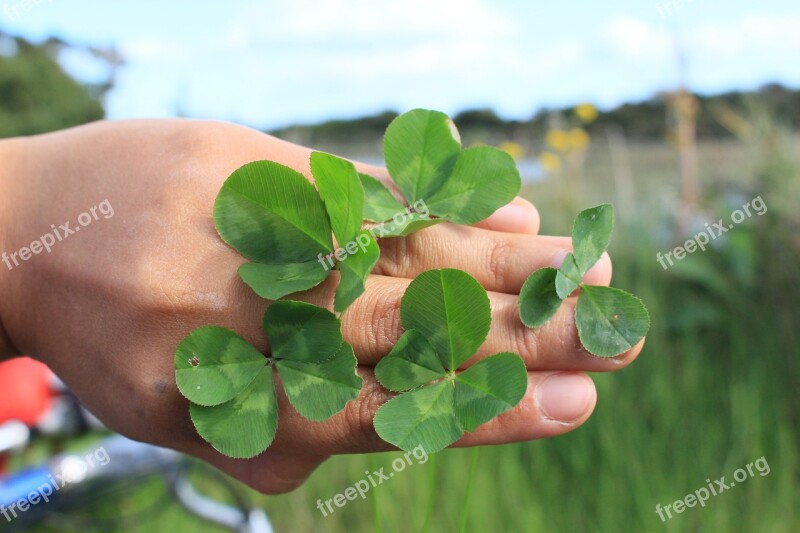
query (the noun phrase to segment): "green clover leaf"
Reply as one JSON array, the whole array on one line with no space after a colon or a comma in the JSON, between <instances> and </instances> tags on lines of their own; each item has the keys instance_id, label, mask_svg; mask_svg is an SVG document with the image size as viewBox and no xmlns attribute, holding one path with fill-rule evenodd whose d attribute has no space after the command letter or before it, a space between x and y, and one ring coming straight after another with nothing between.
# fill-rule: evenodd
<instances>
[{"instance_id":1,"label":"green clover leaf","mask_svg":"<svg viewBox=\"0 0 800 533\"><path fill-rule=\"evenodd\" d=\"M396 118L388 127L384 139L384 154L388 171L409 205L424 202L429 211L426 216L432 219L438 218L461 224L473 224L490 216L494 211L510 202L518 193L521 187L521 179L513 159L506 153L493 147L478 147L462 150L458 132L452 121L443 113L421 109L415 109Z\"/></svg>"},{"instance_id":2,"label":"green clover leaf","mask_svg":"<svg viewBox=\"0 0 800 533\"><path fill-rule=\"evenodd\" d=\"M527 370L517 354L504 353L487 357L462 372L458 368L476 352L486 338L491 322L491 313L488 296L480 284L465 272L452 269L425 271L410 284L401 302L401 318L405 332L389 354L376 366L375 376L384 387L401 394L390 400L379 409L374 420L376 431L386 441L407 451L421 445L429 454L441 450L457 440L467 431L473 431L479 426L518 404L527 389Z\"/></svg>"},{"instance_id":3,"label":"green clover leaf","mask_svg":"<svg viewBox=\"0 0 800 533\"><path fill-rule=\"evenodd\" d=\"M504 152L490 147L479 147L462 150L457 129L448 116L441 112L417 109L397 117L388 127L384 139L384 151L388 170L410 207L406 207L379 180L357 172L351 162L330 154L314 151L309 158L316 189L301 173L272 161L258 161L241 166L227 179L216 200L214 211L215 224L221 238L251 262L238 269L241 279L260 297L273 300L315 287L324 281L332 270L338 268L342 273L335 306L337 312L344 312L364 291L366 279L378 260L377 238L403 237L445 221L472 224L486 218L519 193L521 181L513 159ZM365 220L377 223L370 233L374 246L351 248L362 235L362 224ZM339 249L334 250L331 233L335 236Z\"/></svg>"},{"instance_id":4,"label":"green clover leaf","mask_svg":"<svg viewBox=\"0 0 800 533\"><path fill-rule=\"evenodd\" d=\"M272 354L267 358L232 331L218 327L203 327L192 332L181 344L176 354L176 376L181 392L191 401L190 414L198 433L218 451L233 458L251 458L261 453L271 444L278 426L278 412L274 374L279 377L290 404L303 416L313 421L326 420L344 408L347 403L358 396L363 381L355 372L357 361L351 346L342 340L340 321L329 311L303 302L279 301L271 304L264 317L264 327L271 345Z\"/></svg>"},{"instance_id":5,"label":"green clover leaf","mask_svg":"<svg viewBox=\"0 0 800 533\"><path fill-rule=\"evenodd\" d=\"M571 295L575 289L580 288L575 314L575 320L581 342L585 349L596 356L605 358L614 357L632 348L646 335L650 325L649 315L643 302L633 295L616 288L584 285L581 278L601 257L609 244L614 221L612 205L605 204L582 211L576 218L572 233L574 252L567 255L561 268L557 270L551 268L541 269L533 273L526 281L520 294L519 313L521 321L528 327L538 327L544 325L558 310L561 301Z\"/></svg>"}]
</instances>

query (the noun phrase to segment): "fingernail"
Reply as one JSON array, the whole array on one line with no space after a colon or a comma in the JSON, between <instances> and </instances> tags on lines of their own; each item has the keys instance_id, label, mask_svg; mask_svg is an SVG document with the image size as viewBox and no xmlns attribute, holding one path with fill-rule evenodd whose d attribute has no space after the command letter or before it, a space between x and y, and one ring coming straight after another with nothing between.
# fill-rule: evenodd
<instances>
[{"instance_id":1,"label":"fingernail","mask_svg":"<svg viewBox=\"0 0 800 533\"><path fill-rule=\"evenodd\" d=\"M493 225L503 231L513 231L526 232L537 223L537 217L531 207L524 205L519 205L511 203L497 210L491 217Z\"/></svg>"},{"instance_id":2,"label":"fingernail","mask_svg":"<svg viewBox=\"0 0 800 533\"><path fill-rule=\"evenodd\" d=\"M548 377L537 389L537 398L538 404L545 417L562 422L570 422L581 417L586 413L594 399L596 393L593 382L586 375L571 373L557 373Z\"/></svg>"}]
</instances>

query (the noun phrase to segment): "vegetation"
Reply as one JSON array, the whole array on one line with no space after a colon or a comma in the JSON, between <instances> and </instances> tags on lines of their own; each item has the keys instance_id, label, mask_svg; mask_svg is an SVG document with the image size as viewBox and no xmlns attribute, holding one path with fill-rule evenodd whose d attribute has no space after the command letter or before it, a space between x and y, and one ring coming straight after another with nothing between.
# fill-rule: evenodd
<instances>
[{"instance_id":1,"label":"vegetation","mask_svg":"<svg viewBox=\"0 0 800 533\"><path fill-rule=\"evenodd\" d=\"M60 53L74 48L57 39L50 39L40 44L34 44L22 38L4 34L0 30L0 138L38 134L78 125L104 118L102 96L112 87L112 77L102 83L92 86L87 86L76 81L65 72L57 60ZM114 51L90 49L85 52L109 66L112 71L120 62Z\"/></svg>"},{"instance_id":2,"label":"vegetation","mask_svg":"<svg viewBox=\"0 0 800 533\"><path fill-rule=\"evenodd\" d=\"M787 129L800 129L800 90L791 89L778 84L769 84L755 91L733 91L716 95L692 95L698 108L697 131L700 138L708 140L731 139L738 135L740 127L746 127L746 123L735 120L736 116L753 112L754 105L771 116ZM465 110L452 116L459 126L466 146L478 141L496 145L507 139L542 145L547 133L554 128L554 117L567 115L577 111L579 106L560 109L542 109L526 120L505 120L490 109ZM590 121L589 133L594 136L601 135L609 128L621 128L629 139L642 140L672 140L671 128L675 125L669 108L677 93L661 93L641 102L624 104L612 109L601 111ZM294 125L272 130L273 134L307 146L367 145L378 146L377 141L391 121L397 116L396 112L386 111L375 115L349 120L334 120L312 125Z\"/></svg>"}]
</instances>

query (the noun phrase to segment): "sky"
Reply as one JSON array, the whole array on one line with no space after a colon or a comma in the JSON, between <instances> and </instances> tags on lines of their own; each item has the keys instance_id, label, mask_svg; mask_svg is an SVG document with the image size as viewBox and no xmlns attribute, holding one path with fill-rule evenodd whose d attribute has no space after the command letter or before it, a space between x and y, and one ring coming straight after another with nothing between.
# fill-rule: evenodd
<instances>
[{"instance_id":1,"label":"sky","mask_svg":"<svg viewBox=\"0 0 800 533\"><path fill-rule=\"evenodd\" d=\"M528 118L539 109L588 101L604 108L645 98L683 82L702 94L754 88L772 80L800 88L800 3L795 0L635 0L567 2L463 0L294 0L290 2L261 1L145 0L0 0L0 30L37 41L53 34L80 44L118 47L127 61L106 104L110 118L170 117L179 113L196 117L231 120L264 128L422 107L454 113L464 109L490 107L506 118ZM85 80L99 77L97 67L78 56L64 56L66 69Z\"/></svg>"}]
</instances>

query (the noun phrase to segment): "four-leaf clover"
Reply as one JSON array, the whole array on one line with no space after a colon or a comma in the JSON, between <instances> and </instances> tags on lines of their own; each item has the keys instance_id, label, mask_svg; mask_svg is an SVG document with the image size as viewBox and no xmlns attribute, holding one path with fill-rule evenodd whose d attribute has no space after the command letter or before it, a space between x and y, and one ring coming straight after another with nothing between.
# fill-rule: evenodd
<instances>
[{"instance_id":1,"label":"four-leaf clover","mask_svg":"<svg viewBox=\"0 0 800 533\"><path fill-rule=\"evenodd\" d=\"M264 314L263 325L270 343L271 355L267 357L234 332L222 327L208 326L194 330L178 347L175 359L177 383L182 394L191 401L190 414L198 433L221 453L236 458L251 458L263 452L272 442L278 426L278 404L274 381L275 373L279 376L289 402L302 416L315 421L326 420L343 409L347 402L356 398L361 388L362 380L355 372L356 360L352 347L342 340L340 320L328 311L306 303L286 300L273 303Z\"/></svg>"},{"instance_id":2,"label":"four-leaf clover","mask_svg":"<svg viewBox=\"0 0 800 533\"><path fill-rule=\"evenodd\" d=\"M390 400L379 409L374 420L375 429L382 439L404 450L411 450L420 445L431 454L457 441L467 431L472 432L479 426L518 404L527 389L527 370L520 356L510 353L501 353L485 358L460 372L460 367L473 356L486 339L491 323L491 311L487 293L475 279L461 270L445 269L424 272L410 284L401 302L401 319L405 331L390 353L376 366L375 374L380 383L390 390L401 394Z\"/></svg>"}]
</instances>

